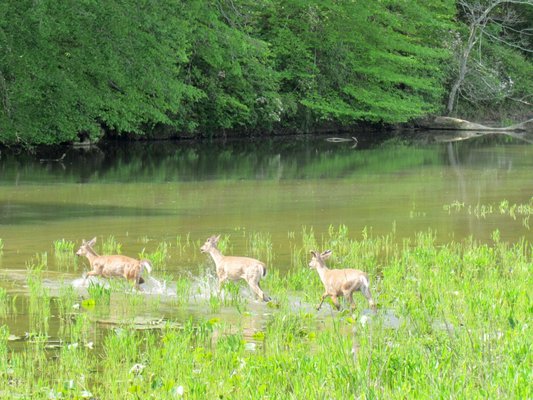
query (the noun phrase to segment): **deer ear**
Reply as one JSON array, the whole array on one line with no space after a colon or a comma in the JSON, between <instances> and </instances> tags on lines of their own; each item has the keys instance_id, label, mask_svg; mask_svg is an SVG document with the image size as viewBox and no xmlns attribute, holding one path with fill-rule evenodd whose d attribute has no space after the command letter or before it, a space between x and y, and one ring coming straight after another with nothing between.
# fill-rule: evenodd
<instances>
[{"instance_id":1,"label":"deer ear","mask_svg":"<svg viewBox=\"0 0 533 400\"><path fill-rule=\"evenodd\" d=\"M90 241L85 244L88 244L89 246L93 246L95 243L97 239L96 237L93 237Z\"/></svg>"},{"instance_id":2,"label":"deer ear","mask_svg":"<svg viewBox=\"0 0 533 400\"><path fill-rule=\"evenodd\" d=\"M213 237L214 238L214 242L217 243L219 242L221 235L218 235Z\"/></svg>"},{"instance_id":3,"label":"deer ear","mask_svg":"<svg viewBox=\"0 0 533 400\"><path fill-rule=\"evenodd\" d=\"M317 256L317 252L313 250L312 250L309 252L313 255L312 256L316 258Z\"/></svg>"},{"instance_id":4,"label":"deer ear","mask_svg":"<svg viewBox=\"0 0 533 400\"><path fill-rule=\"evenodd\" d=\"M328 250L324 251L321 255L322 259L324 259L324 260L330 257L332 253L332 251L331 250Z\"/></svg>"}]
</instances>

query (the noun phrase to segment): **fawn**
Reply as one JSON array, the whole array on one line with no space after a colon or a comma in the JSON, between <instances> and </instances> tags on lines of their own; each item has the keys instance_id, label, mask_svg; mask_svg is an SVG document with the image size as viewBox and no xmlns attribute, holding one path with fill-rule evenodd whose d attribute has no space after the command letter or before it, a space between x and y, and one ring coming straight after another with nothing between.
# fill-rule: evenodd
<instances>
[{"instance_id":1,"label":"fawn","mask_svg":"<svg viewBox=\"0 0 533 400\"><path fill-rule=\"evenodd\" d=\"M217 247L221 235L209 237L200 249L202 253L209 253L214 261L216 266L216 271L219 283L219 291L224 281L228 280L236 281L243 278L248 284L254 293L262 300L266 302L270 301L270 297L263 292L259 285L261 278L266 275L266 267L264 263L253 258L232 256L224 256Z\"/></svg>"},{"instance_id":2,"label":"fawn","mask_svg":"<svg viewBox=\"0 0 533 400\"><path fill-rule=\"evenodd\" d=\"M152 266L149 260L139 260L129 257L121 255L114 255L100 256L92 248L96 241L95 237L87 242L83 239L82 244L76 253L77 256L85 256L89 261L92 270L87 273L86 276L102 276L107 278L116 276L125 278L129 281L133 281L137 290L140 284L145 283L142 274L145 268L151 274Z\"/></svg>"},{"instance_id":3,"label":"fawn","mask_svg":"<svg viewBox=\"0 0 533 400\"><path fill-rule=\"evenodd\" d=\"M325 288L325 291L321 298L320 304L316 307L318 311L326 297L330 296L338 311L340 308L338 297L346 297L350 304L352 309L356 307L353 298L353 292L359 290L367 300L372 310L376 311L376 305L372 298L369 287L369 281L367 273L354 269L328 269L324 261L332 255L331 250L327 250L320 254L315 251L311 251L312 257L308 267L316 269Z\"/></svg>"}]
</instances>

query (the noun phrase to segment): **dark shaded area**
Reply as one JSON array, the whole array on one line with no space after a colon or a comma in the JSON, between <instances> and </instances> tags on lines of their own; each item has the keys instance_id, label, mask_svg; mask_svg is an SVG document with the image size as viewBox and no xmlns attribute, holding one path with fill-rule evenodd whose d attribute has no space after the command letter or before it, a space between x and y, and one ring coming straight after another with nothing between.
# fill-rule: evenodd
<instances>
[{"instance_id":1,"label":"dark shaded area","mask_svg":"<svg viewBox=\"0 0 533 400\"><path fill-rule=\"evenodd\" d=\"M4 201L0 203L0 225L15 224L41 224L48 221L67 220L76 218L105 216L128 217L149 217L171 215L171 211L135 207L91 205L90 207L83 205L77 205L66 203L57 203L21 202L12 203Z\"/></svg>"}]
</instances>

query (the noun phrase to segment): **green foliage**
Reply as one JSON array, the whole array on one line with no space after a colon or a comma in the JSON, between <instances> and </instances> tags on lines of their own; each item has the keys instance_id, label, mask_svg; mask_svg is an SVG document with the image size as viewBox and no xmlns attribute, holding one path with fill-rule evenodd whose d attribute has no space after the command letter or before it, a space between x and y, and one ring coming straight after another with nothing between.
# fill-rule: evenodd
<instances>
[{"instance_id":1,"label":"green foliage","mask_svg":"<svg viewBox=\"0 0 533 400\"><path fill-rule=\"evenodd\" d=\"M449 56L440 41L449 25L448 20L452 12L451 2L444 2L428 5L424 2L325 2L319 1L305 2L290 0L279 2L270 21L269 30L265 34L273 45L277 66L282 78L282 90L287 106L285 110L288 118L294 117L296 121L314 124L318 121L332 121L346 124L361 121L393 123L406 121L412 118L438 109L444 90L442 83L444 76L438 65Z\"/></svg>"},{"instance_id":2,"label":"green foliage","mask_svg":"<svg viewBox=\"0 0 533 400\"><path fill-rule=\"evenodd\" d=\"M1 141L5 143L57 143L75 140L78 133L93 138L100 136L102 127L119 133L128 132L141 133L145 125L161 123L173 124L170 114L179 111L183 99L194 100L201 94L178 79L180 66L187 61L186 50L189 25L179 9L166 2L150 2L141 0L126 4L118 1L100 2L86 1L74 3L46 1L36 3L31 1L9 2L4 7L0 28L1 47L0 58L0 96L3 100L0 115Z\"/></svg>"},{"instance_id":3,"label":"green foliage","mask_svg":"<svg viewBox=\"0 0 533 400\"><path fill-rule=\"evenodd\" d=\"M451 71L452 32L460 31L463 25L453 21L456 12L454 0L441 0L436 2L391 0L370 2L304 1L300 0L260 1L199 0L186 2L136 0L126 3L117 0L66 2L20 0L1 3L0 8L0 117L0 143L25 145L61 143L112 136L143 137L265 132L276 130L309 131L357 123L386 124L403 122L441 110ZM485 55L498 72L496 78L509 77L515 82L513 96L522 98L531 92L531 60L524 52L489 42ZM488 99L487 104L509 102L507 98Z\"/></svg>"}]
</instances>

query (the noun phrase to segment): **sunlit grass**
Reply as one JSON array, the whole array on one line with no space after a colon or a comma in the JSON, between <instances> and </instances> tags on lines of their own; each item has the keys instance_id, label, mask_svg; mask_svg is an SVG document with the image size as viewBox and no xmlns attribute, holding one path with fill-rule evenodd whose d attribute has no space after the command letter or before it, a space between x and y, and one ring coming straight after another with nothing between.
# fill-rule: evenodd
<instances>
[{"instance_id":1,"label":"sunlit grass","mask_svg":"<svg viewBox=\"0 0 533 400\"><path fill-rule=\"evenodd\" d=\"M195 277L181 276L174 279L177 297L176 312L193 299L206 313L174 320L170 318L157 326L140 329L137 321L145 310L156 316L161 303L112 279L109 286L89 286L87 297L82 298L66 286L53 299L42 282L47 266L46 254L39 255L28 263L30 331L22 349L10 350L8 325L0 327L0 398L155 398L162 399L245 398L256 399L315 398L323 393L326 398L531 398L533 391L531 383L531 300L532 244L525 239L514 243L501 242L498 230L493 232L491 243L480 243L473 239L441 243L436 231L424 231L402 241L397 241L395 227L389 235L375 236L370 229L352 233L341 224L318 236L311 227L288 235L291 251L289 271L283 273L277 267L269 235L246 233L245 242L251 256L266 258L272 252L268 274L261 286L274 298L270 304L256 302L244 282L225 283L220 294L212 283L202 286L203 296L197 296ZM327 264L332 268L358 268L369 272L373 294L378 304L378 314L371 314L362 295L355 293L356 309L352 314L345 305L340 313L327 306L318 314L313 307L324 291L318 273L308 268L310 250L332 249L333 255ZM52 352L49 348L51 303L60 317L60 347ZM198 243L182 239L182 255L198 251ZM96 335L100 314L112 324L101 336ZM221 240L224 251L231 252L233 242L228 234ZM228 309L236 310L240 318L230 323L225 316ZM10 303L9 293L0 292L0 306ZM207 258L199 264L212 268ZM211 279L212 275L205 273L202 279Z\"/></svg>"}]
</instances>

